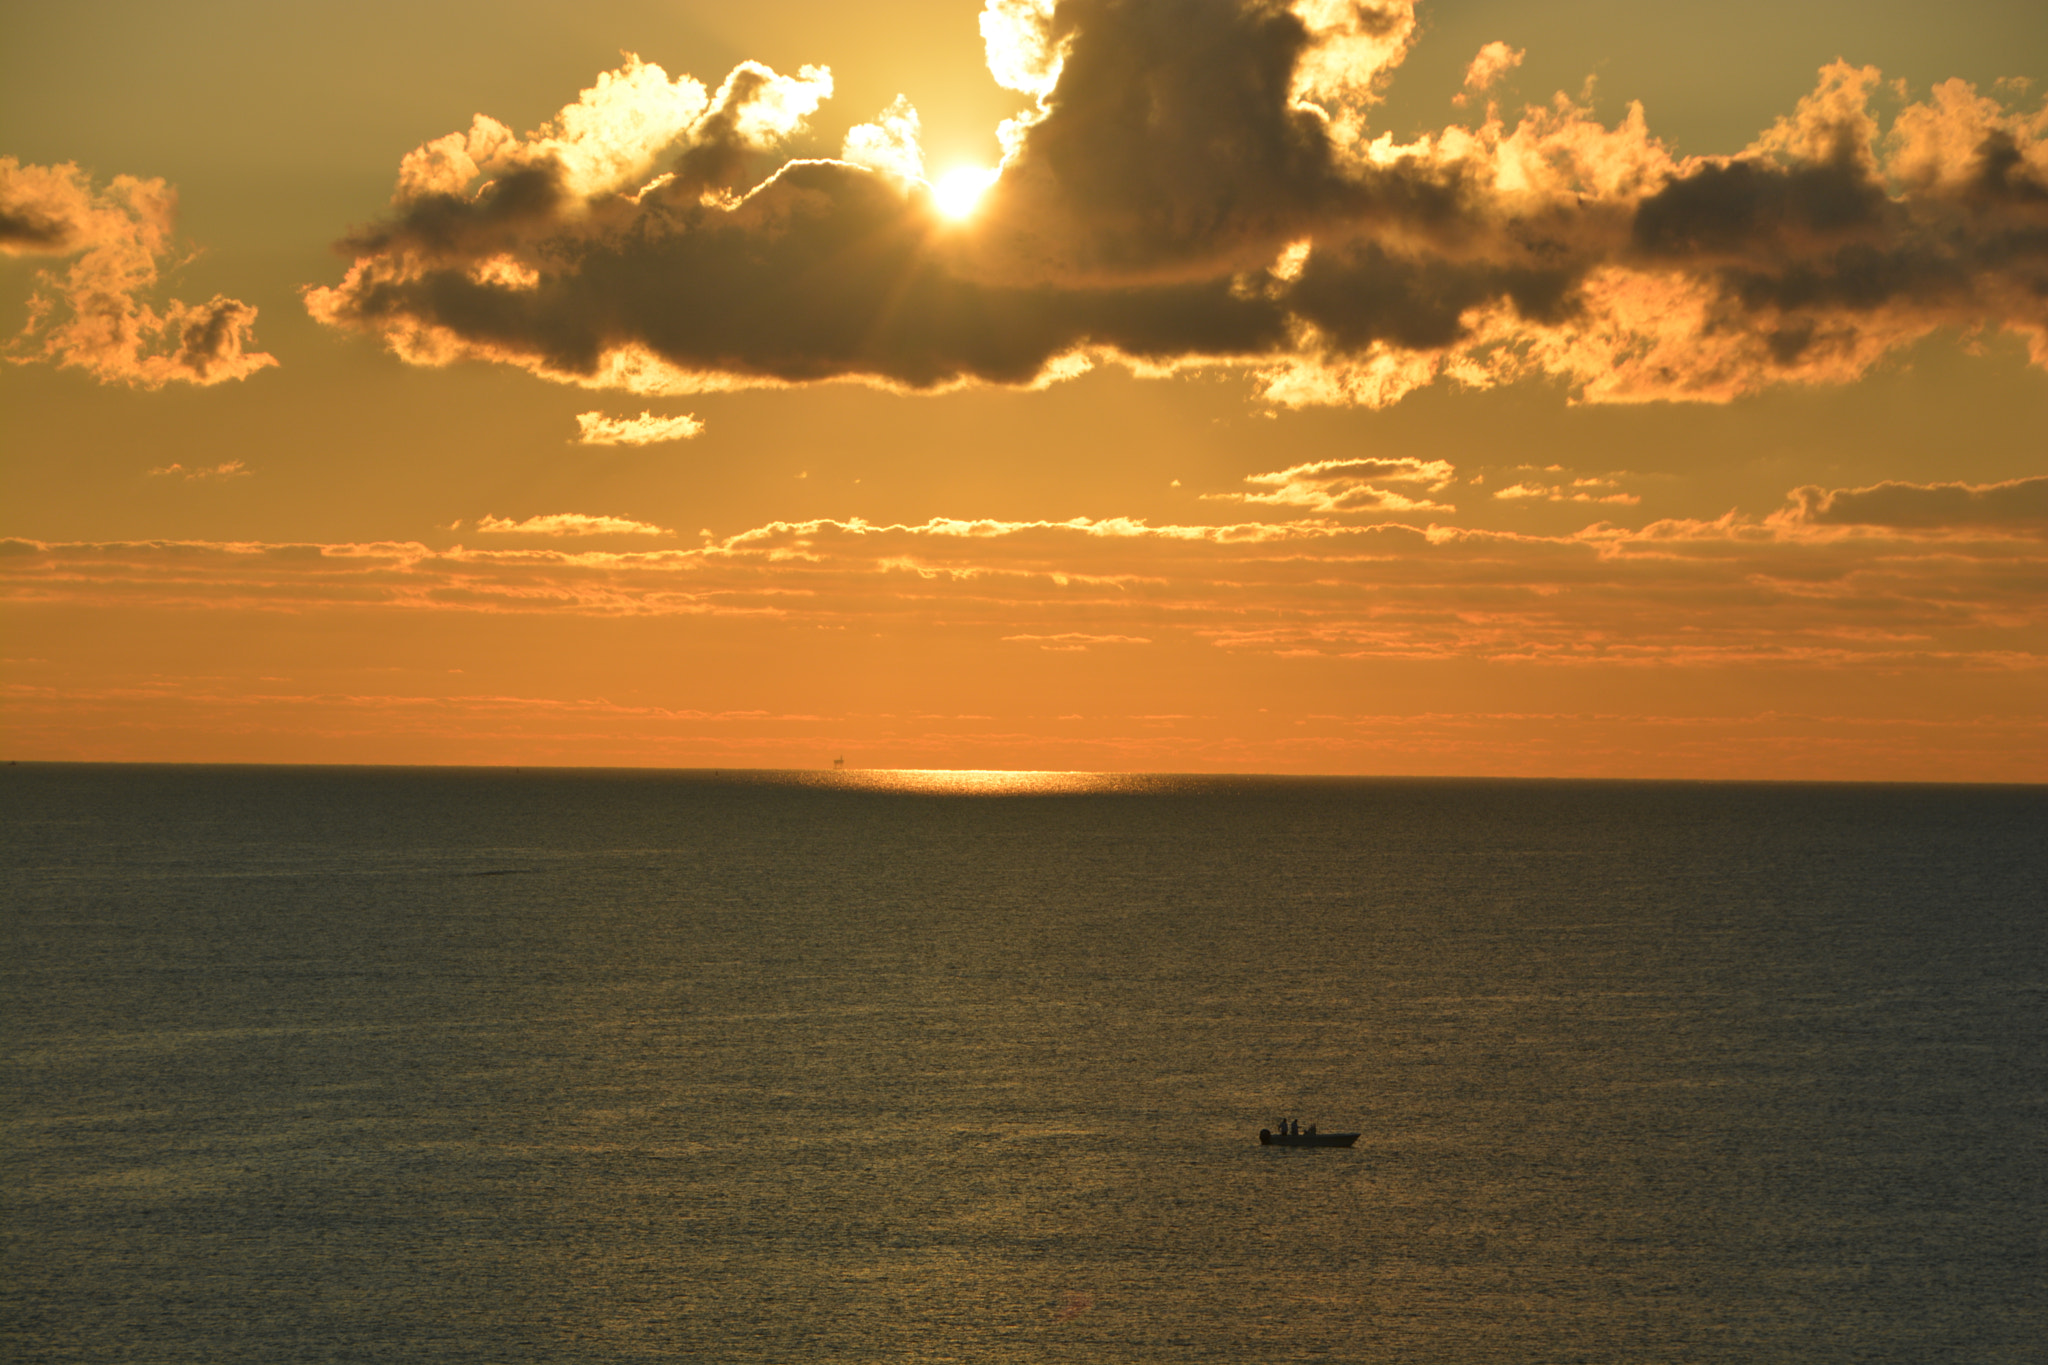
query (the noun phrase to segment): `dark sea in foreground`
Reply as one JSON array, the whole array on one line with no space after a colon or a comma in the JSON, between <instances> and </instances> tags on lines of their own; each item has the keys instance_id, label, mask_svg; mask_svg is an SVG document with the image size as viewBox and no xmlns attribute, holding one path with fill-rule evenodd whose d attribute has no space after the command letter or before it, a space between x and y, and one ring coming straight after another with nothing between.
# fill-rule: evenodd
<instances>
[{"instance_id":1,"label":"dark sea in foreground","mask_svg":"<svg viewBox=\"0 0 2048 1365\"><path fill-rule=\"evenodd\" d=\"M0 1356L16 1362L729 1361L2041 1362L2048 1319L2048 789L1558 782L50 766L3 767L5 1251ZM1351 1151L1262 1149L1256 1132L1284 1116L1363 1134Z\"/></svg>"}]
</instances>

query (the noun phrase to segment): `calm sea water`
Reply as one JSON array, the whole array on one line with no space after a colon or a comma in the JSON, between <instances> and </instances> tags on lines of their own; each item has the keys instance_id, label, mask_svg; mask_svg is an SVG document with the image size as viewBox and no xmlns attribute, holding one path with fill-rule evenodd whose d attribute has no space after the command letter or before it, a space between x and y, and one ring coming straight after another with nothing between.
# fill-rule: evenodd
<instances>
[{"instance_id":1,"label":"calm sea water","mask_svg":"<svg viewBox=\"0 0 2048 1365\"><path fill-rule=\"evenodd\" d=\"M0 768L5 910L5 1355L14 1361L1153 1361L1622 1362L2041 1361L2048 1330L2048 789L24 766ZM1261 1149L1255 1133L1284 1116L1363 1134L1351 1151Z\"/></svg>"}]
</instances>

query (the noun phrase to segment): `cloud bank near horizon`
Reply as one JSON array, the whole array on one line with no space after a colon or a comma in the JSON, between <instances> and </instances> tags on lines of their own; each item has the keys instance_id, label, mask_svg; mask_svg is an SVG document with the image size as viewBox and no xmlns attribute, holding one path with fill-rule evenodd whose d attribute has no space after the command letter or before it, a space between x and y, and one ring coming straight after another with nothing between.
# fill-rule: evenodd
<instances>
[{"instance_id":1,"label":"cloud bank near horizon","mask_svg":"<svg viewBox=\"0 0 2048 1365\"><path fill-rule=\"evenodd\" d=\"M1775 385L1849 382L1897 348L1939 329L2016 332L2048 368L2048 102L2028 113L1951 80L1881 122L1872 104L1891 91L1875 68L1832 64L1798 106L1737 156L1681 158L1649 131L1639 105L1612 128L1570 98L1400 143L1370 128L1370 112L1416 37L1414 0L1211 0L1169 7L1124 0L988 0L982 23L991 74L1037 103L1004 127L1001 173L966 220L949 219L923 180L917 112L902 100L847 136L841 160L773 159L832 90L829 71L742 64L716 90L633 57L524 139L487 116L406 156L390 214L343 243L354 262L341 283L307 291L315 318L381 336L408 362L486 359L570 384L661 394L845 380L910 391L1046 383L1109 360L1151 375L1196 366L1239 366L1275 405L1386 404L1439 379L1481 387L1544 374L1587 402L1725 401ZM1468 94L1478 95L1521 55L1490 43L1468 69Z\"/></svg>"},{"instance_id":2,"label":"cloud bank near horizon","mask_svg":"<svg viewBox=\"0 0 2048 1365\"><path fill-rule=\"evenodd\" d=\"M0 255L72 258L66 268L38 270L24 328L5 348L6 359L21 364L44 362L84 369L99 381L155 390L173 382L205 386L240 379L277 363L273 356L253 350L256 308L220 294L200 305L170 299L160 310L148 301L166 264L174 264L177 193L161 179L117 175L102 188L74 163L42 166L0 156Z\"/></svg>"},{"instance_id":3,"label":"cloud bank near horizon","mask_svg":"<svg viewBox=\"0 0 2048 1365\"><path fill-rule=\"evenodd\" d=\"M1797 488L1769 515L1665 519L1634 529L1601 522L1560 536L1305 517L1290 520L1157 525L1127 517L1028 520L937 518L918 524L877 524L854 518L770 522L687 546L633 548L635 538L668 534L632 519L572 514L479 520L479 533L529 538L504 549L394 542L295 544L174 541L82 543L0 539L0 598L13 603L249 612L390 611L605 617L736 617L807 632L847 630L1075 650L1140 643L1300 658L1515 663L1574 668L1906 668L2004 673L2048 669L2048 621L2037 585L2048 566L2048 477L1985 485L1888 483L1850 489ZM561 537L612 536L605 548L564 547Z\"/></svg>"}]
</instances>

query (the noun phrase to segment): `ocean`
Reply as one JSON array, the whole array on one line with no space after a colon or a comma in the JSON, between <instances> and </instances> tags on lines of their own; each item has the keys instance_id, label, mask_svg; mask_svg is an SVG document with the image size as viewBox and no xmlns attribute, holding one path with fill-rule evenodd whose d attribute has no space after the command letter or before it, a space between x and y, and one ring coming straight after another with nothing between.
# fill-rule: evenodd
<instances>
[{"instance_id":1,"label":"ocean","mask_svg":"<svg viewBox=\"0 0 2048 1365\"><path fill-rule=\"evenodd\" d=\"M0 1354L15 1362L682 1361L2041 1362L2048 1312L2048 788L942 774L69 766L0 767L5 1205ZM1351 1150L1261 1147L1257 1134L1286 1118L1361 1135Z\"/></svg>"}]
</instances>

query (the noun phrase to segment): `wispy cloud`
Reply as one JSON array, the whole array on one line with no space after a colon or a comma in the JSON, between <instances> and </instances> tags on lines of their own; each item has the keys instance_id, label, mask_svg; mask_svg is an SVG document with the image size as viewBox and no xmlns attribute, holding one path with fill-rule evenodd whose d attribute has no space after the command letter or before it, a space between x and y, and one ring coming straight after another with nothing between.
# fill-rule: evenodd
<instances>
[{"instance_id":1,"label":"wispy cloud","mask_svg":"<svg viewBox=\"0 0 2048 1365\"><path fill-rule=\"evenodd\" d=\"M148 476L176 478L188 481L245 477L252 473L241 460L230 460L211 466L199 466L188 468L179 462L147 470Z\"/></svg>"},{"instance_id":2,"label":"wispy cloud","mask_svg":"<svg viewBox=\"0 0 2048 1365\"><path fill-rule=\"evenodd\" d=\"M1004 642L1033 643L1046 650L1076 652L1083 651L1094 645L1128 644L1148 645L1153 642L1147 637L1069 631L1052 634L1014 634L1001 637Z\"/></svg>"},{"instance_id":3,"label":"wispy cloud","mask_svg":"<svg viewBox=\"0 0 2048 1365\"><path fill-rule=\"evenodd\" d=\"M704 424L693 415L659 416L643 410L637 417L611 417L598 410L577 414L578 443L596 445L647 445L692 439L702 432Z\"/></svg>"},{"instance_id":4,"label":"wispy cloud","mask_svg":"<svg viewBox=\"0 0 2048 1365\"><path fill-rule=\"evenodd\" d=\"M1447 487L1455 478L1455 468L1446 461L1404 458L1329 460L1292 466L1284 470L1245 476L1245 482L1254 485L1258 491L1205 493L1203 499L1331 512L1455 512L1456 507L1376 487L1372 480L1424 484L1431 493Z\"/></svg>"},{"instance_id":5,"label":"wispy cloud","mask_svg":"<svg viewBox=\"0 0 2048 1365\"><path fill-rule=\"evenodd\" d=\"M1623 506L1637 506L1641 500L1639 495L1619 490L1617 480L1605 477L1582 477L1563 482L1550 483L1534 480L1526 480L1497 489L1491 495L1494 499L1511 502L1527 501L1611 504Z\"/></svg>"},{"instance_id":6,"label":"wispy cloud","mask_svg":"<svg viewBox=\"0 0 2048 1365\"><path fill-rule=\"evenodd\" d=\"M515 534L554 537L600 535L637 535L654 536L673 535L672 530L622 517L573 513L557 513L530 517L520 521L492 516L481 518L475 526L479 532L489 534Z\"/></svg>"},{"instance_id":7,"label":"wispy cloud","mask_svg":"<svg viewBox=\"0 0 2048 1365\"><path fill-rule=\"evenodd\" d=\"M1886 482L1862 488L1829 490L1814 485L1793 490L1789 521L1814 526L1870 526L1906 530L1950 531L1971 528L2048 531L2048 475L1987 484Z\"/></svg>"},{"instance_id":8,"label":"wispy cloud","mask_svg":"<svg viewBox=\"0 0 2048 1365\"><path fill-rule=\"evenodd\" d=\"M157 307L148 301L174 251L175 192L162 180L119 175L102 188L75 164L39 166L0 156L0 254L74 258L61 274L54 268L38 271L24 329L5 347L6 358L17 363L48 362L85 369L101 382L153 389L174 382L208 385L242 378L277 363L273 356L252 350L256 308L220 294L202 305L170 300Z\"/></svg>"}]
</instances>

